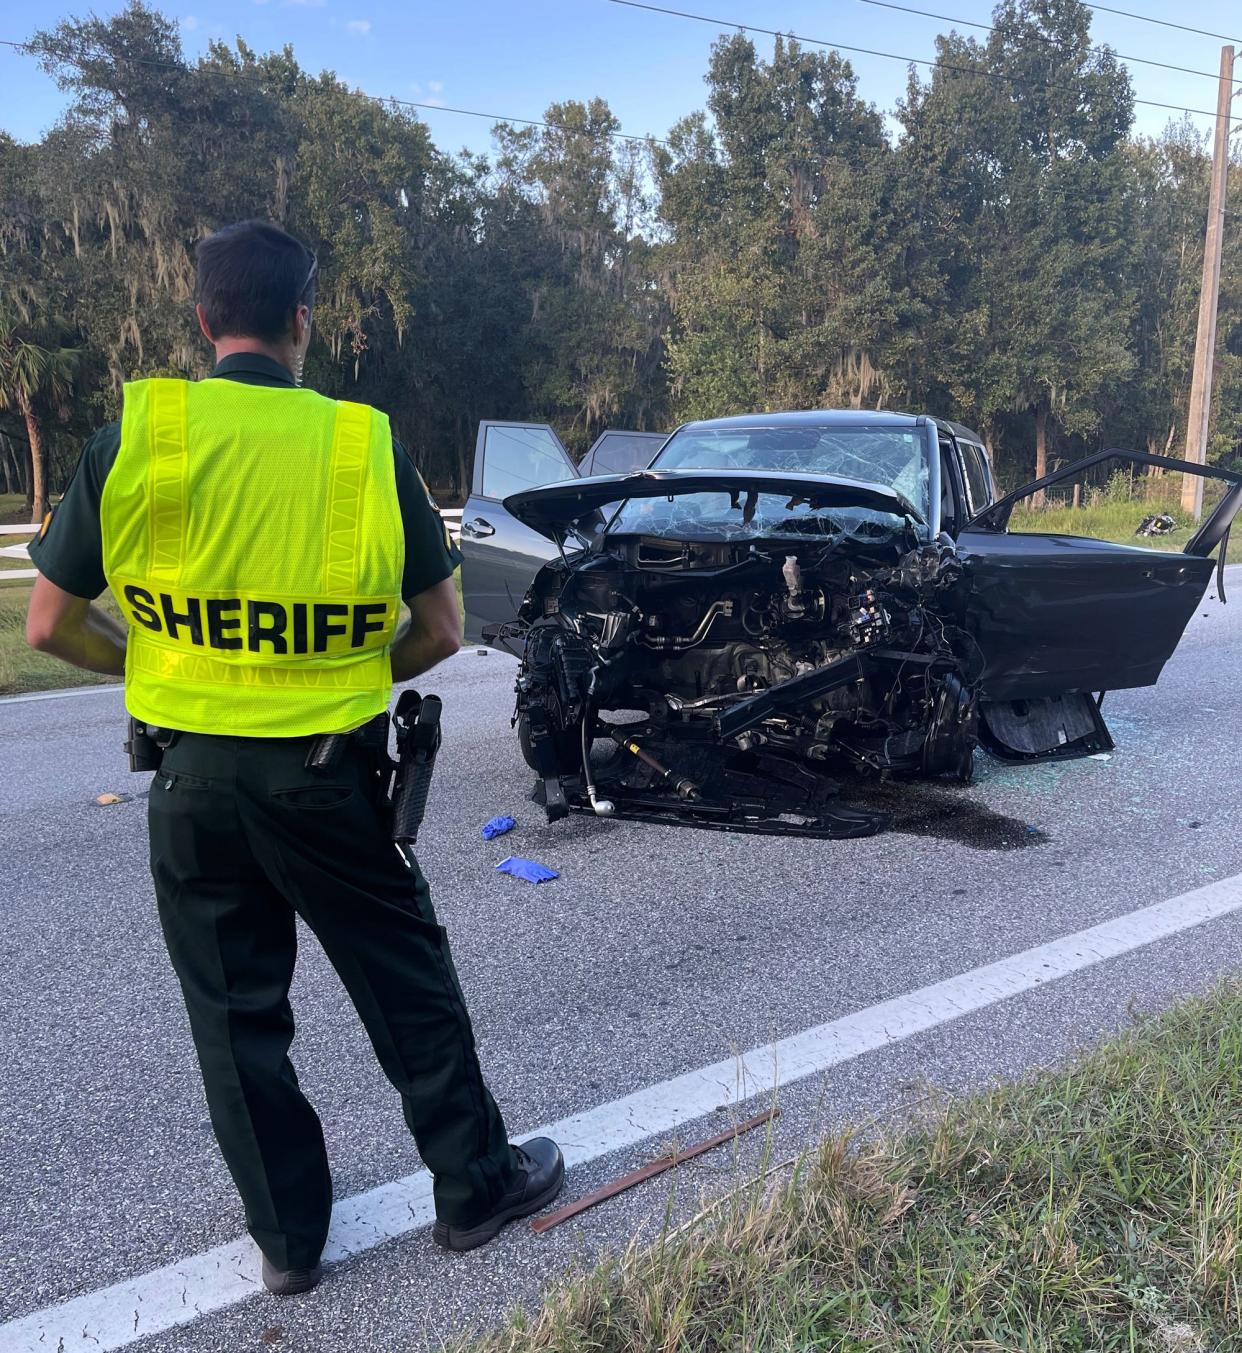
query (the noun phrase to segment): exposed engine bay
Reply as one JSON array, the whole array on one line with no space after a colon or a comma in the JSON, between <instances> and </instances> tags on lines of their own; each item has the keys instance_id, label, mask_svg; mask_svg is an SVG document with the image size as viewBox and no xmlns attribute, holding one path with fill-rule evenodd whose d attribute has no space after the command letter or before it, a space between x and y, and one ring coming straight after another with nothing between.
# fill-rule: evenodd
<instances>
[{"instance_id":1,"label":"exposed engine bay","mask_svg":"<svg viewBox=\"0 0 1242 1353\"><path fill-rule=\"evenodd\" d=\"M714 542L632 536L611 540L607 551L554 562L541 572L518 617L525 644L515 714L524 756L540 778L536 793L553 819L574 808L632 817L692 819L702 825L838 837L870 835L884 826L883 817L839 804L837 772L862 770L969 780L976 737L977 678L983 665L977 644L963 627L957 586L963 569L951 544L925 544L895 522L893 528L820 541Z\"/></svg>"},{"instance_id":2,"label":"exposed engine bay","mask_svg":"<svg viewBox=\"0 0 1242 1353\"><path fill-rule=\"evenodd\" d=\"M888 824L885 816L850 804L863 777L971 778L975 746L1018 762L1088 756L1114 747L1100 709L1106 692L1153 685L1170 658L1213 576L1222 601L1228 528L1242 504L1242 474L1137 452L1106 450L995 500L989 474L967 519L960 468L969 430L917 416L830 411L746 416L687 425L671 437L651 467L628 475L571 477L480 503L461 531L471 547L508 521L516 531L465 587L467 608L499 607L504 562L538 538L555 546L503 618L476 631L520 657L514 718L523 755L538 777L534 795L554 821L572 810L733 830L844 838L871 835ZM1043 485L1114 459L1225 480L1220 499L1179 553L1056 533L1008 531L1013 505Z\"/></svg>"}]
</instances>

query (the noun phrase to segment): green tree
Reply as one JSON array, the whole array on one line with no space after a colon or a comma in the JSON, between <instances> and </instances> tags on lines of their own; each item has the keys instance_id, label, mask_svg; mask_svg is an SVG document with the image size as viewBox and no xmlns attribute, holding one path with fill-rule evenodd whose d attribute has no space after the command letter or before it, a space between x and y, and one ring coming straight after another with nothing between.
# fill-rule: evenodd
<instances>
[{"instance_id":1,"label":"green tree","mask_svg":"<svg viewBox=\"0 0 1242 1353\"><path fill-rule=\"evenodd\" d=\"M680 120L663 145L628 142L602 99L553 103L542 127L497 126L494 155L444 155L411 113L301 69L290 49L258 54L240 41L187 60L173 19L134 0L109 18L65 19L30 44L72 99L67 115L35 146L0 137L0 284L11 363L33 390L42 479L61 484L87 430L117 410L123 381L153 371L204 375L210 358L192 317L193 252L198 239L226 222L259 215L287 224L319 253L322 284L307 378L328 393L382 406L432 482L465 491L477 422L486 416L550 421L576 450L607 426L664 427L674 418L776 408L907 404L979 424L1000 447L1006 475L1023 476L1100 439L1176 449L1184 432L1201 259L1208 158L1202 138L1181 124L1155 142L1130 140L1131 98L1124 68L1091 41L1088 9L1078 0L1003 0L988 40L941 37L940 64L926 82L911 76L894 143L842 56L778 38L765 58L745 36L721 36L709 60L706 107ZM1231 456L1242 437L1242 233L1227 230L1210 456ZM8 447L26 445L26 424L10 379L0 414L6 483L14 479ZM1242 173L1233 174L1229 210L1242 211ZM59 397L72 373L73 401Z\"/></svg>"},{"instance_id":2,"label":"green tree","mask_svg":"<svg viewBox=\"0 0 1242 1353\"><path fill-rule=\"evenodd\" d=\"M665 255L675 314L669 365L679 412L695 417L758 408L892 402L908 392L921 308L914 284L922 265L909 254L914 240L879 113L859 98L852 69L837 53L808 53L795 42L777 38L771 62L761 60L749 38L734 35L716 42L708 75L711 127L701 113L682 120L656 158L663 216L671 235Z\"/></svg>"},{"instance_id":3,"label":"green tree","mask_svg":"<svg viewBox=\"0 0 1242 1353\"><path fill-rule=\"evenodd\" d=\"M1035 475L1045 474L1053 425L1082 436L1097 429L1102 400L1131 376L1136 362L1129 342L1136 301L1128 264L1134 223L1125 142L1133 111L1128 75L1109 50L1091 44L1089 10L1078 0L1005 0L994 13L995 26L986 43L954 35L937 39L939 64L925 86L913 78L900 114L905 132L903 153L933 236L947 290L939 341L928 347L939 367L936 377L963 411L994 427L1006 412L1022 412L1032 419Z\"/></svg>"},{"instance_id":4,"label":"green tree","mask_svg":"<svg viewBox=\"0 0 1242 1353\"><path fill-rule=\"evenodd\" d=\"M570 443L582 449L609 423L648 428L662 419L663 306L651 283L652 249L643 233L650 215L638 149L613 138L620 125L605 103L598 99L586 104L574 101L553 105L545 112L545 128L497 127L498 155L489 186L495 202L484 211L484 240L488 247L501 241L510 258L505 282L525 300L519 328L512 337L529 414L554 421Z\"/></svg>"},{"instance_id":5,"label":"green tree","mask_svg":"<svg viewBox=\"0 0 1242 1353\"><path fill-rule=\"evenodd\" d=\"M64 329L37 297L19 298L10 291L0 295L0 408L15 410L24 425L30 461L28 504L33 520L41 520L48 510L48 488L45 425L47 418L65 415L72 395L81 352L63 344Z\"/></svg>"}]
</instances>

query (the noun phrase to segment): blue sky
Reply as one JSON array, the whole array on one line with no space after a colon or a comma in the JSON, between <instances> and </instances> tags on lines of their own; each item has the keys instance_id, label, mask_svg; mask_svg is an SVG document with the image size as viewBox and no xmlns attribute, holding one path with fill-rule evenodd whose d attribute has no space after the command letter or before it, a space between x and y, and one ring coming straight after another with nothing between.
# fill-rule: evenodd
<instances>
[{"instance_id":1,"label":"blue sky","mask_svg":"<svg viewBox=\"0 0 1242 1353\"><path fill-rule=\"evenodd\" d=\"M708 49L721 27L622 7L603 0L162 0L158 7L179 21L187 54L201 52L210 39L242 37L259 51L290 44L306 70L334 69L347 83L372 93L478 110L508 117L538 117L551 101L599 95L607 99L628 133L662 135L679 116L703 104ZM934 56L934 36L953 25L871 6L860 0L666 0L672 7L916 58ZM65 107L63 96L31 59L0 47L0 126L20 140L37 139ZM1092 32L1122 53L1212 72L1219 68L1220 41L1097 12ZM1138 12L1242 37L1242 14L1236 0L1199 0L1193 5L1157 0L1114 0ZM1137 97L1208 110L1215 108L1214 80L1131 64ZM38 6L5 6L0 39L23 41L37 28L91 10L105 16L123 7L119 0L46 1ZM846 53L857 72L862 95L887 111L903 91L907 68L899 61ZM490 148L489 121L428 109L422 113L442 150ZM990 19L989 0L906 0L913 5L979 23ZM1155 136L1176 113L1138 106L1135 127ZM755 35L762 51L770 50L771 38ZM1194 123L1206 132L1212 118L1199 116ZM1242 94L1233 106L1242 117Z\"/></svg>"}]
</instances>

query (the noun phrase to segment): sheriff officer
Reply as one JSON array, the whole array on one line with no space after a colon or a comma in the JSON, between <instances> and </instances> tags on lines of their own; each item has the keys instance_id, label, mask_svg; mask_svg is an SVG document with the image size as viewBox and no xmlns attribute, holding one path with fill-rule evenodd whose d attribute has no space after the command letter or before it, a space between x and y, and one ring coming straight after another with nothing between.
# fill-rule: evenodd
<instances>
[{"instance_id":1,"label":"sheriff officer","mask_svg":"<svg viewBox=\"0 0 1242 1353\"><path fill-rule=\"evenodd\" d=\"M197 251L197 317L218 361L207 381L150 378L125 385L122 418L90 439L68 491L31 551L39 570L26 623L29 643L76 666L125 677L127 710L168 746L149 799L150 856L161 925L184 996L216 1137L242 1198L268 1290L284 1296L308 1290L318 1282L333 1193L321 1127L286 1054L295 1031L288 996L295 960L295 916L310 926L349 991L434 1182L436 1242L461 1251L489 1242L506 1222L541 1209L561 1188L564 1162L546 1137L514 1147L479 1069L472 1030L447 944L420 871L405 866L387 837L375 793L377 744L393 681L409 681L458 649L461 628L452 575L459 558L385 414L367 406L329 399L297 385L310 333L318 263L309 249L273 224L246 221L204 239ZM305 766L316 735L353 732L342 761L327 777ZM122 610L123 626L91 603L107 586Z\"/></svg>"}]
</instances>

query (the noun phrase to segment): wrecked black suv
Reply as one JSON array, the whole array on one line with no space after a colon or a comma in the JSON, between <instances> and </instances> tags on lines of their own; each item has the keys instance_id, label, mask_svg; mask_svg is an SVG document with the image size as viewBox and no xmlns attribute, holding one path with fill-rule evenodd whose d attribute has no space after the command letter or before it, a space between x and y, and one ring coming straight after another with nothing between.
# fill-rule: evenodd
<instances>
[{"instance_id":1,"label":"wrecked black suv","mask_svg":"<svg viewBox=\"0 0 1242 1353\"><path fill-rule=\"evenodd\" d=\"M1242 475L1137 452L1105 450L996 501L983 440L964 427L929 417L886 412L822 411L735 417L687 424L666 439L645 470L581 478L550 428L494 424L481 429L473 492L462 518L467 632L520 654L515 720L524 756L538 777L535 794L552 820L574 810L731 829L839 837L871 835L885 819L840 802L841 775L862 772L969 780L976 743L1014 761L1087 755L1113 746L1099 709L1104 691L1154 684L1203 595L1242 495ZM1228 488L1181 555L1063 535L1008 533L1008 516L1019 499L1112 457L1223 478ZM499 496L495 486L537 484Z\"/></svg>"}]
</instances>

